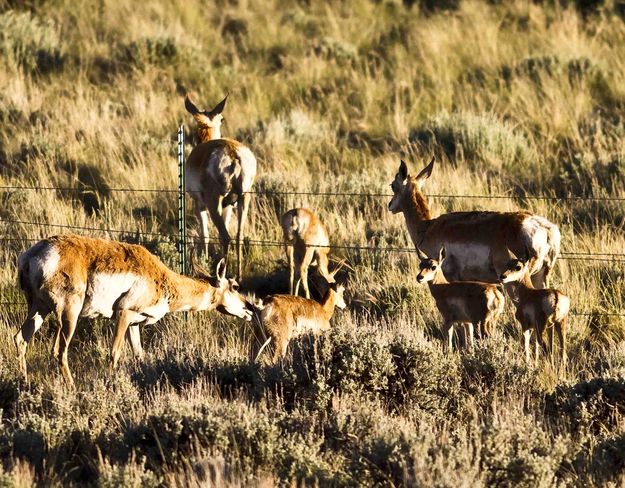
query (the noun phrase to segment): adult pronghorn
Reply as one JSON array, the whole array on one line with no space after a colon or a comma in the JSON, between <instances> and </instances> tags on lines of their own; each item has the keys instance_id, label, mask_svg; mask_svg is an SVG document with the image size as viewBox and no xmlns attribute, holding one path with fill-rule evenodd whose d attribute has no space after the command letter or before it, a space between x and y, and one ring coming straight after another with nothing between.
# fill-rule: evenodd
<instances>
[{"instance_id":1,"label":"adult pronghorn","mask_svg":"<svg viewBox=\"0 0 625 488\"><path fill-rule=\"evenodd\" d=\"M68 347L80 317L115 317L117 328L111 352L111 367L117 366L124 336L128 327L133 350L138 357L142 355L138 325L155 323L167 313L175 311L217 310L249 320L251 315L235 281L226 279L224 262L218 264L217 278L212 278L196 267L196 279L174 273L142 246L75 235L63 235L48 238L40 241L21 254L18 261L20 286L24 293L28 304L28 316L15 337L20 366L25 378L27 374L25 355L28 343L50 312L55 312L59 321L53 352L59 361L62 373L69 384L73 383L67 359Z\"/></svg>"},{"instance_id":2,"label":"adult pronghorn","mask_svg":"<svg viewBox=\"0 0 625 488\"><path fill-rule=\"evenodd\" d=\"M224 256L227 260L230 238L228 226L233 206L237 208L238 221L237 230L237 279L241 278L242 263L241 259L243 234L251 200L251 189L257 172L257 161L250 149L236 140L221 137L222 112L225 106L227 96L210 111L200 111L193 103L187 94L185 98L185 106L188 112L192 114L198 125L198 135L200 142L191 152L186 163L186 189L191 195L194 201L196 213L201 224L200 234L204 245L204 251L208 255L208 222L209 216L217 228Z\"/></svg>"},{"instance_id":3,"label":"adult pronghorn","mask_svg":"<svg viewBox=\"0 0 625 488\"><path fill-rule=\"evenodd\" d=\"M425 180L432 174L434 159L416 176L409 175L406 163L402 161L391 187L394 193L389 205L389 210L394 213L403 212L410 236L414 244L428 255L437 255L442 245L446 247L447 255L443 269L445 276L451 281L477 281L493 283L498 282L500 274L504 271L509 260L508 249L520 254L528 249L530 253L528 260L528 269L534 283L541 288L546 285L549 273L554 266L560 247L560 233L558 227L545 218L525 212L502 212L486 211L452 212L432 219L428 204L421 190Z\"/></svg>"}]
</instances>

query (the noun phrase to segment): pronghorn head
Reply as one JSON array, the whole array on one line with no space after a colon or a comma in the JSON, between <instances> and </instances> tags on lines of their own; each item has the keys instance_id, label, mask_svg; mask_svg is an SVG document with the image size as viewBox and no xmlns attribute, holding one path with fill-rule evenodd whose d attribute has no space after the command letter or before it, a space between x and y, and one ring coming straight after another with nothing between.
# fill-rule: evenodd
<instances>
[{"instance_id":1,"label":"pronghorn head","mask_svg":"<svg viewBox=\"0 0 625 488\"><path fill-rule=\"evenodd\" d=\"M224 109L228 96L228 95L211 110L204 111L200 111L191 100L188 94L185 97L185 107L190 114L192 114L198 125L198 132L201 142L206 142L209 140L222 138L220 130L223 119L222 113Z\"/></svg>"},{"instance_id":2,"label":"pronghorn head","mask_svg":"<svg viewBox=\"0 0 625 488\"><path fill-rule=\"evenodd\" d=\"M446 256L446 251L444 246L442 246L439 253L438 259L434 259L429 257L417 247L417 252L420 260L419 267L419 272L417 275L416 279L418 283L424 283L433 281L436 275L439 271Z\"/></svg>"},{"instance_id":3,"label":"pronghorn head","mask_svg":"<svg viewBox=\"0 0 625 488\"><path fill-rule=\"evenodd\" d=\"M219 261L216 267L216 276L210 276L197 262L193 253L191 259L192 270L193 274L199 279L207 282L214 288L213 293L213 304L216 304L216 309L222 313L231 315L251 321L252 317L252 313L248 308L245 298L239 292L239 286L236 280L232 279L227 279L225 275L226 271L226 264L223 258Z\"/></svg>"},{"instance_id":4,"label":"pronghorn head","mask_svg":"<svg viewBox=\"0 0 625 488\"><path fill-rule=\"evenodd\" d=\"M330 284L329 293L334 293L334 302L335 306L341 309L345 309L347 307L346 303L344 299L344 295L345 287L342 285L335 282Z\"/></svg>"},{"instance_id":5,"label":"pronghorn head","mask_svg":"<svg viewBox=\"0 0 625 488\"><path fill-rule=\"evenodd\" d=\"M508 261L503 272L500 274L500 282L505 283L514 282L522 280L525 275L529 270L529 260L517 257L510 249L507 249L508 257Z\"/></svg>"},{"instance_id":6,"label":"pronghorn head","mask_svg":"<svg viewBox=\"0 0 625 488\"><path fill-rule=\"evenodd\" d=\"M432 172L435 160L433 157L430 163L416 176L409 175L407 166L405 162L401 159L399 169L391 185L393 192L393 196L388 206L390 211L395 214L401 212L411 204L417 195L424 204L425 199L421 191L423 185L428 177L429 178ZM429 209L428 214L427 218L429 218Z\"/></svg>"}]
</instances>

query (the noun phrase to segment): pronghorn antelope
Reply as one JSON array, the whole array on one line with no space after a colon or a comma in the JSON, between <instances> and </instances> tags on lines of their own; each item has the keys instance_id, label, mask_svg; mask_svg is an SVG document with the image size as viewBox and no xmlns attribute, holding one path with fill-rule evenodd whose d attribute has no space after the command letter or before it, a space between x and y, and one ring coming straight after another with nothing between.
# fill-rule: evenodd
<instances>
[{"instance_id":1,"label":"pronghorn antelope","mask_svg":"<svg viewBox=\"0 0 625 488\"><path fill-rule=\"evenodd\" d=\"M241 279L242 263L241 259L243 234L247 219L251 198L250 192L257 172L257 161L250 149L236 140L221 137L222 112L225 106L227 96L210 111L200 111L186 95L185 106L188 112L192 114L197 123L200 142L191 152L186 163L186 189L191 195L194 201L196 213L201 224L200 233L204 246L204 250L207 256L209 239L208 224L209 216L218 231L223 254L227 261L230 238L228 227L233 207L236 207L238 219L236 239L237 243L237 279Z\"/></svg>"},{"instance_id":2,"label":"pronghorn antelope","mask_svg":"<svg viewBox=\"0 0 625 488\"><path fill-rule=\"evenodd\" d=\"M343 297L344 286L334 283L330 283L329 289L320 303L310 299L289 295L273 295L267 298L265 303L260 303L255 306L260 309L259 325L263 330L259 337L268 337L257 353L256 360L260 357L261 353L270 342L274 343L275 349L273 360L275 362L284 357L290 340L295 337L310 332L318 334L330 328L330 320L334 311L334 307L344 309L346 305Z\"/></svg>"},{"instance_id":3,"label":"pronghorn antelope","mask_svg":"<svg viewBox=\"0 0 625 488\"><path fill-rule=\"evenodd\" d=\"M63 235L48 238L40 241L21 254L18 261L20 286L24 293L28 304L28 316L15 337L20 367L26 378L27 374L25 355L28 343L50 313L55 312L59 322L52 354L58 359L64 377L69 384L73 383L67 357L69 345L80 317L114 317L117 327L111 351L111 367L117 366L124 336L128 327L134 354L140 357L142 352L138 325L155 323L167 313L176 311L215 310L251 320L251 315L242 296L237 291L237 282L225 278L225 263L219 262L215 279L196 268L197 278L190 278L173 272L142 246L75 235Z\"/></svg>"},{"instance_id":4,"label":"pronghorn antelope","mask_svg":"<svg viewBox=\"0 0 625 488\"><path fill-rule=\"evenodd\" d=\"M493 283L497 282L508 261L506 247L520 253L528 247L531 254L528 266L533 281L539 288L546 285L549 273L554 266L560 248L560 233L558 227L544 218L525 212L497 212L489 211L455 212L432 218L428 204L421 190L426 179L431 175L434 164L433 160L416 176L409 175L406 163L402 161L391 187L394 194L389 204L389 210L394 213L403 212L411 239L416 247L420 247L427 255L434 255L444 244L448 255L444 269L446 277L452 281L473 280Z\"/></svg>"},{"instance_id":5,"label":"pronghorn antelope","mask_svg":"<svg viewBox=\"0 0 625 488\"><path fill-rule=\"evenodd\" d=\"M337 269L332 272L328 270L329 239L327 230L318 217L309 210L304 208L297 208L288 211L281 218L281 223L289 270L289 293L298 296L300 281L303 287L306 298L310 298L310 294L308 282L308 269L314 258L316 256L319 273L330 283L334 282Z\"/></svg>"},{"instance_id":6,"label":"pronghorn antelope","mask_svg":"<svg viewBox=\"0 0 625 488\"><path fill-rule=\"evenodd\" d=\"M473 348L474 325L478 331L478 336L490 334L504 308L504 294L498 289L497 285L473 281L460 281L448 282L441 267L446 258L446 251L444 246L440 249L438 259L429 258L424 252L417 248L418 255L420 259L419 272L416 279L420 283L427 282L431 293L435 300L437 308L443 317L444 325L443 332L447 335L449 351L452 350L454 323L462 323L465 330L465 338L469 347Z\"/></svg>"},{"instance_id":7,"label":"pronghorn antelope","mask_svg":"<svg viewBox=\"0 0 625 488\"><path fill-rule=\"evenodd\" d=\"M535 360L538 361L539 344L547 355L553 352L553 336L555 328L560 345L560 359L563 364L566 360L566 325L570 304L570 298L558 290L550 288L542 289L536 289L529 275L529 261L525 259L520 259L509 250L509 260L504 271L500 276L502 283L512 283L514 287L514 301L516 309L515 317L521 324L523 331L526 362L530 361L530 341L532 330L534 330L535 346ZM549 332L549 347L545 343L543 334L547 328Z\"/></svg>"}]
</instances>

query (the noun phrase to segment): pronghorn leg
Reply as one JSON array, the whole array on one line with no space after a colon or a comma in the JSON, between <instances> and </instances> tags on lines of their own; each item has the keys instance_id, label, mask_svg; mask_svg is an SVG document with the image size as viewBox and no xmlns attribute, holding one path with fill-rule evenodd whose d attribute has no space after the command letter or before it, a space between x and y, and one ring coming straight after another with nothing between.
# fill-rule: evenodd
<instances>
[{"instance_id":1,"label":"pronghorn leg","mask_svg":"<svg viewBox=\"0 0 625 488\"><path fill-rule=\"evenodd\" d=\"M54 359L58 360L59 358L60 342L61 328L60 324L59 324L56 329L54 343L53 342L52 354L54 358Z\"/></svg>"},{"instance_id":2,"label":"pronghorn leg","mask_svg":"<svg viewBox=\"0 0 625 488\"><path fill-rule=\"evenodd\" d=\"M19 365L21 371L26 381L28 380L27 372L26 359L25 357L28 344L33 335L38 331L48 313L48 312L41 310L31 303L29 308L27 317L20 329L14 337L14 342L16 346L17 350Z\"/></svg>"},{"instance_id":3,"label":"pronghorn leg","mask_svg":"<svg viewBox=\"0 0 625 488\"><path fill-rule=\"evenodd\" d=\"M291 244L286 244L285 248L289 270L289 292L292 296L294 293L294 276L295 272L294 253L294 246Z\"/></svg>"},{"instance_id":4,"label":"pronghorn leg","mask_svg":"<svg viewBox=\"0 0 625 488\"><path fill-rule=\"evenodd\" d=\"M453 323L449 322L445 322L444 327L444 332L447 337L447 352L452 352L453 350L453 338L454 330Z\"/></svg>"},{"instance_id":5,"label":"pronghorn leg","mask_svg":"<svg viewBox=\"0 0 625 488\"><path fill-rule=\"evenodd\" d=\"M242 274L242 257L243 235L246 224L249 208L251 201L251 193L244 193L241 198L242 199L237 208L238 216L237 239L237 279L241 280Z\"/></svg>"},{"instance_id":6,"label":"pronghorn leg","mask_svg":"<svg viewBox=\"0 0 625 488\"><path fill-rule=\"evenodd\" d=\"M565 365L567 360L566 343L566 317L564 319L554 324L557 333L560 346L560 361L562 365Z\"/></svg>"},{"instance_id":7,"label":"pronghorn leg","mask_svg":"<svg viewBox=\"0 0 625 488\"><path fill-rule=\"evenodd\" d=\"M530 351L531 329L525 329L523 332L524 348L526 364L530 364Z\"/></svg>"},{"instance_id":8,"label":"pronghorn leg","mask_svg":"<svg viewBox=\"0 0 625 488\"><path fill-rule=\"evenodd\" d=\"M308 281L308 269L313 258L315 252L314 248L307 247L303 259L300 264L299 274L305 293L306 298L310 300L310 293Z\"/></svg>"},{"instance_id":9,"label":"pronghorn leg","mask_svg":"<svg viewBox=\"0 0 625 488\"><path fill-rule=\"evenodd\" d=\"M474 324L470 322L464 324L465 326L465 336L466 346L468 350L472 351L474 348ZM478 329L480 326L481 322L478 322Z\"/></svg>"},{"instance_id":10,"label":"pronghorn leg","mask_svg":"<svg viewBox=\"0 0 625 488\"><path fill-rule=\"evenodd\" d=\"M66 300L64 306L59 314L62 327L60 338L59 360L61 371L66 382L72 387L74 383L68 363L68 348L75 331L77 323L82 307L83 301L79 295L70 295Z\"/></svg>"},{"instance_id":11,"label":"pronghorn leg","mask_svg":"<svg viewBox=\"0 0 625 488\"><path fill-rule=\"evenodd\" d=\"M535 364L538 365L540 350L539 328L535 328L533 329L534 333L534 337L535 353Z\"/></svg>"},{"instance_id":12,"label":"pronghorn leg","mask_svg":"<svg viewBox=\"0 0 625 488\"><path fill-rule=\"evenodd\" d=\"M222 208L223 197L220 195L210 201L208 207L210 217L217 229L222 247L223 258L224 257L226 261L226 268L227 270L228 253L230 237L223 218L223 206Z\"/></svg>"},{"instance_id":13,"label":"pronghorn leg","mask_svg":"<svg viewBox=\"0 0 625 488\"><path fill-rule=\"evenodd\" d=\"M328 249L318 248L316 252L319 273L329 282L334 280L329 271L328 266L329 262L328 253Z\"/></svg>"},{"instance_id":14,"label":"pronghorn leg","mask_svg":"<svg viewBox=\"0 0 625 488\"><path fill-rule=\"evenodd\" d=\"M144 356L144 351L141 344L140 333L139 325L129 325L128 332L130 341L133 351L134 356L138 359L142 360Z\"/></svg>"},{"instance_id":15,"label":"pronghorn leg","mask_svg":"<svg viewBox=\"0 0 625 488\"><path fill-rule=\"evenodd\" d=\"M196 209L197 217L200 222L200 234L204 256L208 258L209 238L209 230L208 226L209 222L209 218L208 211L199 209L196 204Z\"/></svg>"},{"instance_id":16,"label":"pronghorn leg","mask_svg":"<svg viewBox=\"0 0 625 488\"><path fill-rule=\"evenodd\" d=\"M114 370L117 366L121 352L121 347L123 344L123 340L130 323L130 312L127 310L118 310L116 313L116 331L111 351L111 370Z\"/></svg>"},{"instance_id":17,"label":"pronghorn leg","mask_svg":"<svg viewBox=\"0 0 625 488\"><path fill-rule=\"evenodd\" d=\"M553 350L554 336L554 323L550 320L547 325L548 329L548 339L549 349L550 361L553 365L553 354L554 348Z\"/></svg>"}]
</instances>

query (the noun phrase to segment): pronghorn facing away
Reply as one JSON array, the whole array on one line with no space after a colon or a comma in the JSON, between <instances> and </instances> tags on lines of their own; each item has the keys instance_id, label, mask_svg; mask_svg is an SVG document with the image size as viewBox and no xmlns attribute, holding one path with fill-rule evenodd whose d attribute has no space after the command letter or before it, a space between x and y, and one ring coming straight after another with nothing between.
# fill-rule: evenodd
<instances>
[{"instance_id":1,"label":"pronghorn facing away","mask_svg":"<svg viewBox=\"0 0 625 488\"><path fill-rule=\"evenodd\" d=\"M194 201L196 213L201 224L200 233L204 246L204 250L207 255L209 242L208 221L209 217L217 228L222 248L223 255L227 260L230 238L228 227L233 207L237 207L237 278L241 279L242 263L241 259L243 234L247 219L251 198L250 192L256 175L257 161L250 149L235 140L221 137L222 112L225 106L227 96L211 111L200 111L187 96L185 100L185 107L194 117L197 123L200 142L192 151L186 162L186 189L191 195Z\"/></svg>"},{"instance_id":2,"label":"pronghorn facing away","mask_svg":"<svg viewBox=\"0 0 625 488\"><path fill-rule=\"evenodd\" d=\"M342 309L346 307L343 295L345 287L332 282L321 303L305 298L289 295L275 295L269 296L264 304L260 303L256 307L260 309L260 325L265 333L259 337L268 337L257 353L256 360L258 358L266 346L273 341L275 348L273 361L277 362L280 358L284 358L290 339L309 332L317 334L329 329L331 319L335 306Z\"/></svg>"},{"instance_id":3,"label":"pronghorn facing away","mask_svg":"<svg viewBox=\"0 0 625 488\"><path fill-rule=\"evenodd\" d=\"M218 276L214 279L202 274L195 278L186 277L172 271L142 246L75 235L63 235L48 238L40 241L21 254L18 261L20 286L24 293L28 304L28 316L15 337L20 367L26 378L27 374L25 355L28 343L50 312L56 313L60 325L57 331L53 352L60 364L61 370L67 382L73 384L67 357L68 349L79 317L115 317L117 328L111 351L111 367L115 367L118 361L124 336L128 327L131 343L136 356L142 356L138 325L154 323L170 311L218 310L251 321L251 315L242 296L237 292L238 286L235 280L226 280L224 263L218 264Z\"/></svg>"},{"instance_id":4,"label":"pronghorn facing away","mask_svg":"<svg viewBox=\"0 0 625 488\"><path fill-rule=\"evenodd\" d=\"M529 274L529 261L525 259L520 259L509 250L509 260L504 271L500 276L502 283L514 283L515 297L514 301L516 309L515 317L520 323L523 330L526 361L530 361L530 339L533 328L535 337L535 360L538 361L539 344L547 355L553 352L553 334L555 328L560 345L560 359L563 364L566 360L566 324L571 300L561 292L555 289L535 289ZM545 329L549 329L549 347L545 343L543 335Z\"/></svg>"},{"instance_id":5,"label":"pronghorn facing away","mask_svg":"<svg viewBox=\"0 0 625 488\"><path fill-rule=\"evenodd\" d=\"M446 258L445 247L441 247L438 259L430 258L417 247L417 251L420 259L419 270L416 280L420 283L428 283L430 291L435 300L436 305L444 320L444 332L448 339L448 349L452 351L453 327L455 323L462 323L465 328L465 335L468 347L473 347L473 327L477 326L478 334L489 336L504 308L504 294L493 284L471 281L462 281L448 282L442 270L442 265Z\"/></svg>"},{"instance_id":6,"label":"pronghorn facing away","mask_svg":"<svg viewBox=\"0 0 625 488\"><path fill-rule=\"evenodd\" d=\"M300 282L303 287L306 298L310 298L310 294L308 282L308 269L315 255L316 256L319 273L330 283L334 283L337 269L332 272L328 270L329 239L327 230L318 217L309 210L304 208L297 208L288 211L281 218L281 223L289 270L289 290L290 294L298 295Z\"/></svg>"},{"instance_id":7,"label":"pronghorn facing away","mask_svg":"<svg viewBox=\"0 0 625 488\"><path fill-rule=\"evenodd\" d=\"M431 175L434 163L434 158L416 177L409 175L406 164L403 160L391 185L394 195L389 203L389 210L394 213L403 212L409 233L415 247L420 247L427 255L435 255L444 244L448 255L444 268L445 274L450 281L471 280L493 283L497 282L508 261L506 247L520 254L526 248L530 250L529 271L536 286L545 287L549 273L554 266L560 247L560 233L558 227L544 218L525 212L495 212L491 211L455 212L432 218L429 207L421 190L426 179Z\"/></svg>"}]
</instances>

